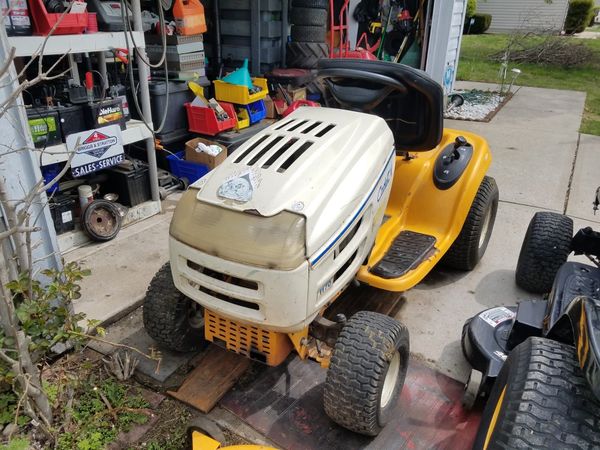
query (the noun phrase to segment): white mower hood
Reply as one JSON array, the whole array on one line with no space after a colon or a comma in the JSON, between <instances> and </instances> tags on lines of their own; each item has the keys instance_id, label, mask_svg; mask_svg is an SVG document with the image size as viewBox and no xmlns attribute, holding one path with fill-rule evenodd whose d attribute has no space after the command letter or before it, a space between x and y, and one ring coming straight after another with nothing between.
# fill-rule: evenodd
<instances>
[{"instance_id":1,"label":"white mower hood","mask_svg":"<svg viewBox=\"0 0 600 450\"><path fill-rule=\"evenodd\" d=\"M393 156L393 135L384 120L374 115L338 109L303 107L259 133L237 149L219 166L191 186L199 190L197 197L200 201L239 211L244 211L269 217L286 210L306 217L306 243L308 255L317 250L346 220L354 214L374 188Z\"/></svg>"}]
</instances>

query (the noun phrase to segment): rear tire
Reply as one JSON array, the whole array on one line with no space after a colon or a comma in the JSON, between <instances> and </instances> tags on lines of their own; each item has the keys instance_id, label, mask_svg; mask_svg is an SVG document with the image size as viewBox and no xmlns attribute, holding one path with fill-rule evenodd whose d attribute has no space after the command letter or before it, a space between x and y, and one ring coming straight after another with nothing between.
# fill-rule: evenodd
<instances>
[{"instance_id":1,"label":"rear tire","mask_svg":"<svg viewBox=\"0 0 600 450\"><path fill-rule=\"evenodd\" d=\"M561 266L566 262L571 249L571 242L573 235L573 222L571 218L561 214L550 212L537 212L530 222L520 252L515 276L517 285L529 292L536 293L545 293L550 292L556 274Z\"/></svg>"},{"instance_id":2,"label":"rear tire","mask_svg":"<svg viewBox=\"0 0 600 450\"><path fill-rule=\"evenodd\" d=\"M508 357L491 392L489 400L484 410L473 448L490 450L505 449L598 448L600 444L600 402L594 397L579 367L575 347L543 338L533 337L517 346Z\"/></svg>"},{"instance_id":3,"label":"rear tire","mask_svg":"<svg viewBox=\"0 0 600 450\"><path fill-rule=\"evenodd\" d=\"M462 229L459 235L441 261L445 266L460 270L470 271L474 269L486 251L495 221L499 198L499 191L494 178L485 176L476 194Z\"/></svg>"},{"instance_id":4,"label":"rear tire","mask_svg":"<svg viewBox=\"0 0 600 450\"><path fill-rule=\"evenodd\" d=\"M295 25L324 26L327 24L328 11L324 9L308 8L296 7L291 10L290 17L290 22Z\"/></svg>"},{"instance_id":5,"label":"rear tire","mask_svg":"<svg viewBox=\"0 0 600 450\"><path fill-rule=\"evenodd\" d=\"M329 0L292 0L292 10L299 7L301 8L305 8L322 9L328 11L329 7Z\"/></svg>"},{"instance_id":6,"label":"rear tire","mask_svg":"<svg viewBox=\"0 0 600 450\"><path fill-rule=\"evenodd\" d=\"M405 380L409 356L409 333L404 325L388 316L373 312L361 311L352 316L344 326L337 339L327 374L324 390L324 407L328 416L338 424L352 431L371 436L376 436L391 418L396 402Z\"/></svg>"},{"instance_id":7,"label":"rear tire","mask_svg":"<svg viewBox=\"0 0 600 450\"><path fill-rule=\"evenodd\" d=\"M293 42L301 42L324 43L326 40L326 33L327 29L326 26L318 26L296 25L291 26L291 38Z\"/></svg>"},{"instance_id":8,"label":"rear tire","mask_svg":"<svg viewBox=\"0 0 600 450\"><path fill-rule=\"evenodd\" d=\"M327 58L329 54L329 48L327 44L323 43L297 42L287 42L286 61L286 66L293 68L312 69L316 67L318 60L322 58Z\"/></svg>"},{"instance_id":9,"label":"rear tire","mask_svg":"<svg viewBox=\"0 0 600 450\"><path fill-rule=\"evenodd\" d=\"M203 310L198 304L177 290L172 277L170 263L166 263L156 274L152 280L146 294L143 307L143 323L147 332L161 347L178 352L187 352L201 350L206 344L204 337L204 329Z\"/></svg>"}]
</instances>

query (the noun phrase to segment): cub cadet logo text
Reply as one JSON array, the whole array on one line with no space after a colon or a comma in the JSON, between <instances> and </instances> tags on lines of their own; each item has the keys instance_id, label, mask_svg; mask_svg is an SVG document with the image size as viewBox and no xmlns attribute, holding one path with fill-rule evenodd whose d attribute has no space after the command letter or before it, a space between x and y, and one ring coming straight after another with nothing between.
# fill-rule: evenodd
<instances>
[{"instance_id":1,"label":"cub cadet logo text","mask_svg":"<svg viewBox=\"0 0 600 450\"><path fill-rule=\"evenodd\" d=\"M101 108L99 113L100 115L104 115L111 114L116 112L120 112L122 110L117 106L115 107L111 107Z\"/></svg>"},{"instance_id":2,"label":"cub cadet logo text","mask_svg":"<svg viewBox=\"0 0 600 450\"><path fill-rule=\"evenodd\" d=\"M385 176L385 178L383 182L379 188L377 195L377 199L378 203L380 201L388 186L391 180L392 171L392 167L391 164Z\"/></svg>"}]
</instances>

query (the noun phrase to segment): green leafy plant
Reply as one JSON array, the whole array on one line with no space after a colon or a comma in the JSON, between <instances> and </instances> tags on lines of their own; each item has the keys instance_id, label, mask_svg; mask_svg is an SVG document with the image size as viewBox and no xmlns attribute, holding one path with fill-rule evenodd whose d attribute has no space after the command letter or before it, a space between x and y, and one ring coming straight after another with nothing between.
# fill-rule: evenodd
<instances>
[{"instance_id":1,"label":"green leafy plant","mask_svg":"<svg viewBox=\"0 0 600 450\"><path fill-rule=\"evenodd\" d=\"M570 0L567 15L565 20L564 29L566 34L570 34L582 32L589 24L593 16L594 0Z\"/></svg>"},{"instance_id":2,"label":"green leafy plant","mask_svg":"<svg viewBox=\"0 0 600 450\"><path fill-rule=\"evenodd\" d=\"M467 20L473 16L475 14L477 6L477 0L467 0L466 12L466 16Z\"/></svg>"},{"instance_id":3,"label":"green leafy plant","mask_svg":"<svg viewBox=\"0 0 600 450\"><path fill-rule=\"evenodd\" d=\"M483 34L488 30L491 25L492 21L492 17L490 14L476 13L471 17L469 22L465 24L465 34Z\"/></svg>"}]
</instances>

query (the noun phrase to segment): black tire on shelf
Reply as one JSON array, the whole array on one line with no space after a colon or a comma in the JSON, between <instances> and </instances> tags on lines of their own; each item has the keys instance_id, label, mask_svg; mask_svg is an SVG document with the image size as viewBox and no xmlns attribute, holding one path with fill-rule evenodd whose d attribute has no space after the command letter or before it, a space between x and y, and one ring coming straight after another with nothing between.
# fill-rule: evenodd
<instances>
[{"instance_id":1,"label":"black tire on shelf","mask_svg":"<svg viewBox=\"0 0 600 450\"><path fill-rule=\"evenodd\" d=\"M294 25L304 25L325 26L327 25L328 11L324 9L310 8L296 7L291 10L290 17L290 22Z\"/></svg>"},{"instance_id":2,"label":"black tire on shelf","mask_svg":"<svg viewBox=\"0 0 600 450\"><path fill-rule=\"evenodd\" d=\"M315 68L319 59L328 57L329 53L329 46L324 43L294 42L287 43L286 58L286 63L287 67L294 68L310 69Z\"/></svg>"},{"instance_id":3,"label":"black tire on shelf","mask_svg":"<svg viewBox=\"0 0 600 450\"><path fill-rule=\"evenodd\" d=\"M461 232L441 261L445 266L460 270L472 271L485 253L492 233L498 207L499 191L494 178L485 176L472 203Z\"/></svg>"},{"instance_id":4,"label":"black tire on shelf","mask_svg":"<svg viewBox=\"0 0 600 450\"><path fill-rule=\"evenodd\" d=\"M329 10L330 5L329 0L292 0L292 10L295 8L305 8L318 9Z\"/></svg>"},{"instance_id":5,"label":"black tire on shelf","mask_svg":"<svg viewBox=\"0 0 600 450\"><path fill-rule=\"evenodd\" d=\"M312 43L317 42L322 43L326 42L326 26L314 26L296 25L291 26L291 37L292 41L297 42L310 42Z\"/></svg>"},{"instance_id":6,"label":"black tire on shelf","mask_svg":"<svg viewBox=\"0 0 600 450\"><path fill-rule=\"evenodd\" d=\"M352 431L371 436L377 435L393 415L394 407L405 380L409 356L409 333L405 326L391 317L374 312L360 311L350 318L341 330L334 348L324 387L324 408L328 416L338 424Z\"/></svg>"},{"instance_id":7,"label":"black tire on shelf","mask_svg":"<svg viewBox=\"0 0 600 450\"><path fill-rule=\"evenodd\" d=\"M562 214L550 212L537 212L531 220L526 233L520 252L515 275L517 285L526 290L533 293L545 293L550 292L556 274L559 269L566 261L571 250L571 242L573 235L573 223L572 219Z\"/></svg>"},{"instance_id":8,"label":"black tire on shelf","mask_svg":"<svg viewBox=\"0 0 600 450\"><path fill-rule=\"evenodd\" d=\"M204 337L204 320L201 307L195 302L177 290L172 277L170 263L166 263L154 276L147 290L143 306L143 323L147 332L161 347L178 352L196 351L202 349L206 344Z\"/></svg>"},{"instance_id":9,"label":"black tire on shelf","mask_svg":"<svg viewBox=\"0 0 600 450\"><path fill-rule=\"evenodd\" d=\"M81 221L82 228L87 235L93 240L102 242L114 239L120 231L122 223L122 219L118 208L113 202L103 199L99 199L93 201L85 207Z\"/></svg>"},{"instance_id":10,"label":"black tire on shelf","mask_svg":"<svg viewBox=\"0 0 600 450\"><path fill-rule=\"evenodd\" d=\"M473 448L490 450L503 449L600 448L600 403L593 394L579 367L575 348L569 345L543 338L533 337L518 345L508 356L493 387L483 413Z\"/></svg>"}]
</instances>

